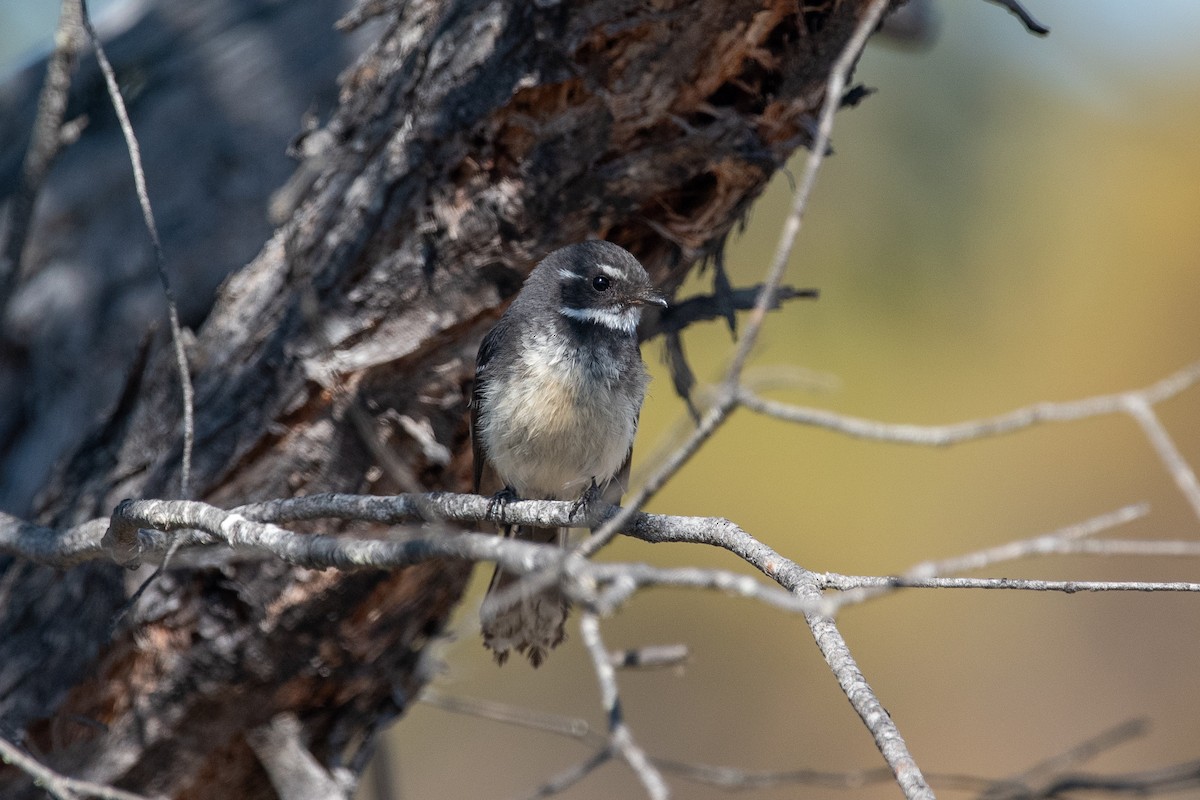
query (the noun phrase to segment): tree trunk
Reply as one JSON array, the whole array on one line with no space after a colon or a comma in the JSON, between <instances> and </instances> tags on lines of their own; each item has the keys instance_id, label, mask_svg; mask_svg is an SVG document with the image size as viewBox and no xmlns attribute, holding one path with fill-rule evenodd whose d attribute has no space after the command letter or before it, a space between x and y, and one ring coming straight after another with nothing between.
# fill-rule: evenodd
<instances>
[{"instance_id":1,"label":"tree trunk","mask_svg":"<svg viewBox=\"0 0 1200 800\"><path fill-rule=\"evenodd\" d=\"M469 489L471 461L465 410L478 341L534 263L551 249L592 236L630 248L668 292L704 257L718 252L727 234L791 152L806 142L830 66L853 29L862 0L807 5L770 0L528 2L524 0L414 0L364 4L378 16L377 40L342 78L340 100L329 121L299 145L307 155L293 183L299 200L253 260L225 283L189 351L197 411L192 495L222 505L321 491L388 493L415 488ZM423 653L460 596L471 567L461 563L428 564L392 572L313 572L270 561L172 572L142 599L137 614L110 636L109 624L134 582L113 566L93 564L62 573L20 561L5 561L0 583L0 726L64 774L175 797L269 797L275 792L247 742L248 733L284 711L297 715L304 740L323 764L361 771L372 734L403 712L428 675ZM43 491L39 518L59 526L107 514L121 498L178 496L182 450L180 392L169 345L161 331L144 347L124 346L107 414ZM190 168L185 127L155 125L151 108L133 117L141 137L178 153L173 169ZM225 226L209 226L186 253L167 249L167 261L202 260L228 232ZM0 771L0 795L36 797L26 778ZM126 156L91 154L97 173ZM392 454L387 470L378 468L372 439ZM203 206L182 209L183 219L225 212ZM95 207L90 229L105 229L106 209ZM158 213L173 200L159 185Z\"/></svg>"}]
</instances>

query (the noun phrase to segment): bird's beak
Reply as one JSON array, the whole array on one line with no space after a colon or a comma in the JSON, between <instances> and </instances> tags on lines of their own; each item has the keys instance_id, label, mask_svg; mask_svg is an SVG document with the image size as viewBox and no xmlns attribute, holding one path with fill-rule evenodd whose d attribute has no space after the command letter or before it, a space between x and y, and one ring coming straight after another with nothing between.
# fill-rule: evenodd
<instances>
[{"instance_id":1,"label":"bird's beak","mask_svg":"<svg viewBox=\"0 0 1200 800\"><path fill-rule=\"evenodd\" d=\"M637 293L632 299L634 304L643 306L648 305L656 305L664 308L668 307L668 301L664 295L652 287L646 287Z\"/></svg>"}]
</instances>

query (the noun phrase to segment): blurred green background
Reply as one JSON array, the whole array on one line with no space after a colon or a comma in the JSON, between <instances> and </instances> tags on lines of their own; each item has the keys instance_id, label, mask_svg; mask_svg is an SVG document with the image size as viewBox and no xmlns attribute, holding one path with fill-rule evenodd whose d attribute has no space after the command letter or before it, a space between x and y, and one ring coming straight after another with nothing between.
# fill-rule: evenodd
<instances>
[{"instance_id":1,"label":"blurred green background","mask_svg":"<svg viewBox=\"0 0 1200 800\"><path fill-rule=\"evenodd\" d=\"M843 112L791 265L790 283L821 288L819 302L795 302L771 317L752 363L757 376L812 370L825 389L773 391L778 398L890 422L939 423L987 416L1041 400L1064 400L1144 386L1200 358L1200 48L1200 5L1191 0L1132 5L1108 0L1061 0L1028 5L1054 32L1044 40L1027 35L1013 17L985 2L943 2L939 40L926 52L871 46L855 77L880 91L854 110ZM852 651L926 772L1007 777L1127 719L1148 717L1150 732L1088 764L1101 771L1143 769L1200 757L1200 599L1184 595L1076 595L911 590L846 612L839 621ZM1133 421L1121 416L1063 424L939 450L864 442L738 413L649 507L659 513L726 516L811 570L877 574L1049 531L1133 502L1149 501L1152 515L1111 535L1195 539L1200 526ZM858 770L883 764L798 618L713 593L658 591L642 595L603 627L609 648L685 642L692 650L686 669L620 675L627 718L638 741L654 756L762 770ZM394 729L360 796L402 798L519 797L590 754L579 743L417 704ZM440 648L439 692L583 718L603 730L597 687L576 633L537 673L519 662L497 669L479 643L476 612L488 570L481 570L448 640ZM1200 580L1200 564L1179 559L1048 557L1000 566L988 575L1090 579ZM780 176L754 208L747 231L732 242L728 262L735 284L755 283L769 263L790 195L789 179ZM652 342L645 351L656 377L643 416L634 469L642 469L688 425ZM608 558L742 569L722 552L619 541ZM1190 463L1200 464L1199 387L1159 407L1161 417ZM14 44L16 27L51 31L56 3L0 5L0 56L7 60L29 44ZM718 377L733 346L722 324L689 330L685 343L702 380ZM642 796L627 768L613 762L562 796L574 799ZM742 793L740 797L896 797L894 783L849 790L786 787ZM677 798L724 798L726 792L671 779ZM707 291L705 275L686 289Z\"/></svg>"}]
</instances>

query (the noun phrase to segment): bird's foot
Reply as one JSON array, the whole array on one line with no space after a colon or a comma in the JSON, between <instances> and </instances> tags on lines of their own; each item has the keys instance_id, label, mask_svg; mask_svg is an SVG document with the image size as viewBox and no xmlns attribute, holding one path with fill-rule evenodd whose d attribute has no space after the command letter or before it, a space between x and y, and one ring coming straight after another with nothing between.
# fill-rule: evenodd
<instances>
[{"instance_id":1,"label":"bird's foot","mask_svg":"<svg viewBox=\"0 0 1200 800\"><path fill-rule=\"evenodd\" d=\"M594 478L577 501L573 504L569 513L569 519L573 520L578 516L582 514L586 517L591 508L601 498L601 490Z\"/></svg>"},{"instance_id":2,"label":"bird's foot","mask_svg":"<svg viewBox=\"0 0 1200 800\"><path fill-rule=\"evenodd\" d=\"M507 486L490 497L485 514L487 518L501 523L505 523L504 513L507 506L511 503L520 499L516 491L512 487Z\"/></svg>"}]
</instances>

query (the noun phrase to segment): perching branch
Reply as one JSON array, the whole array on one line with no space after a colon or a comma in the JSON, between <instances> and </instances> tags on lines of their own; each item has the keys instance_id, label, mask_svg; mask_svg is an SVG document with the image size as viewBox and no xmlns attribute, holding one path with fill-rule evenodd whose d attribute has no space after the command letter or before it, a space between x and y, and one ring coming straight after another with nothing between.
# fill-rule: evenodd
<instances>
[{"instance_id":1,"label":"perching branch","mask_svg":"<svg viewBox=\"0 0 1200 800\"><path fill-rule=\"evenodd\" d=\"M520 575L563 564L570 555L558 548L477 533L444 533L443 523L487 523L489 497L432 492L425 495L376 496L327 494L285 499L225 510L197 501L124 501L109 520L94 520L61 533L0 514L0 550L60 569L99 559L132 567L145 561L156 564L175 544L183 553L208 552L219 558L214 548L223 547L225 562L268 556L312 569L392 569L441 558L498 563ZM725 519L637 513L626 526L625 534L652 543L693 543L719 547L737 555L789 590L803 575L821 588L842 589L954 586L1103 591L1195 591L1194 584L1115 581L1099 582L1022 582L1009 579L976 579L970 583L934 580L939 574L983 567L1006 560L1047 552L1107 553L1106 547L1065 546L1144 515L1145 506L1130 506L1051 534L1006 544L960 558L918 567L902 576L856 577L811 573L762 544L752 535ZM579 575L605 584L598 593L572 589L604 613L611 613L638 591L652 587L701 588L752 598L783 610L834 613L840 606L868 599L848 590L844 601L811 605L736 572L683 567L657 568L642 564L586 561ZM570 501L516 501L505 507L507 521L542 527L565 527L578 523ZM294 532L277 523L316 520L367 522L402 528L386 540ZM1179 542L1149 542L1120 547L1130 551L1140 544L1152 553L1195 550ZM597 506L598 519L613 518L621 509ZM433 532L417 526L435 523Z\"/></svg>"}]
</instances>

